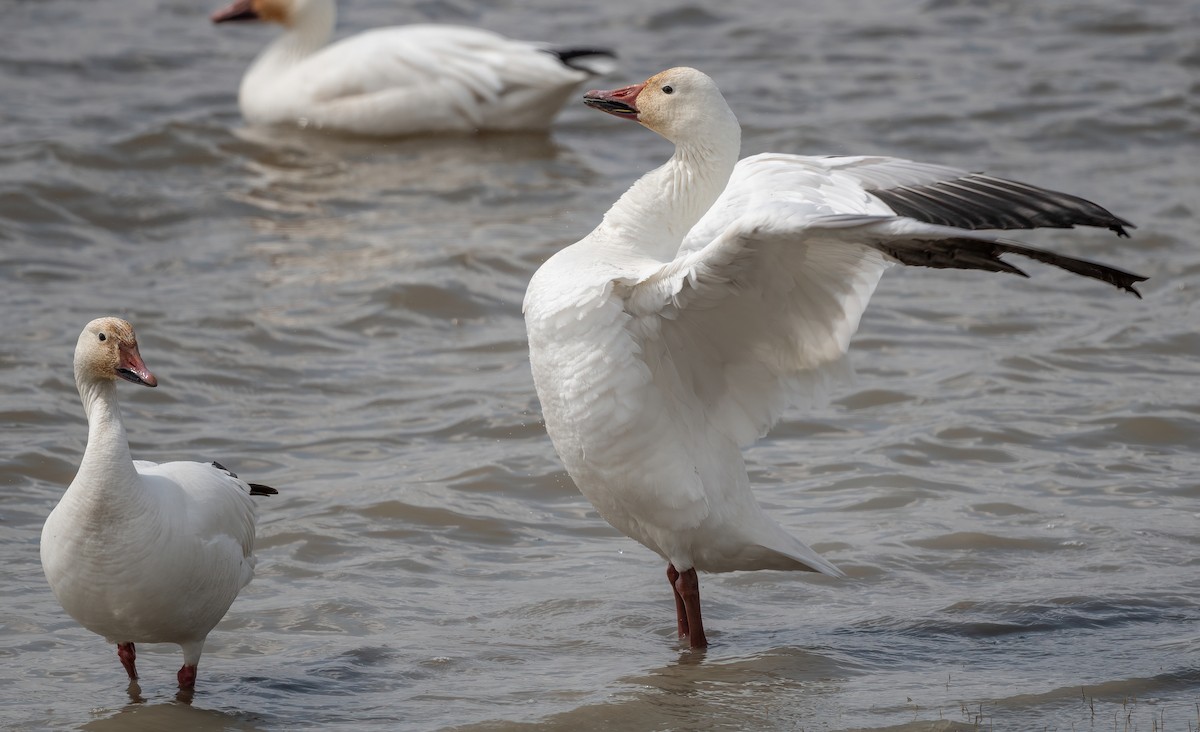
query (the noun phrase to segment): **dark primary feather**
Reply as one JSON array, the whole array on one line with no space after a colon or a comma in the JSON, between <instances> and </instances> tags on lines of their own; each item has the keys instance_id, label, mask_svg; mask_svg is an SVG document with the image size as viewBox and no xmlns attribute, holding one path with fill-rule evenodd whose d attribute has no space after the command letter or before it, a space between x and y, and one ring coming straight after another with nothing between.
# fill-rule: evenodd
<instances>
[{"instance_id":1,"label":"dark primary feather","mask_svg":"<svg viewBox=\"0 0 1200 732\"><path fill-rule=\"evenodd\" d=\"M975 269L997 272L1005 272L1027 277L1025 272L999 258L1003 253L1015 254L1064 269L1075 274L1103 281L1129 292L1142 299L1134 285L1148 278L1105 265L1061 255L1012 242L961 239L916 239L900 241L874 242L872 246L906 265L941 268Z\"/></svg>"},{"instance_id":2,"label":"dark primary feather","mask_svg":"<svg viewBox=\"0 0 1200 732\"><path fill-rule=\"evenodd\" d=\"M250 495L275 495L279 492L272 487L261 484L253 483L247 483L250 489ZM237 474L216 461L212 461L212 465L216 468L235 478L238 478Z\"/></svg>"},{"instance_id":3,"label":"dark primary feather","mask_svg":"<svg viewBox=\"0 0 1200 732\"><path fill-rule=\"evenodd\" d=\"M929 223L972 230L981 229L1071 228L1077 225L1105 227L1124 237L1129 236L1124 227L1135 228L1132 224L1091 201L1068 194L978 173L971 173L958 178L921 184L890 187L868 187L868 191L880 199L900 215Z\"/></svg>"},{"instance_id":4,"label":"dark primary feather","mask_svg":"<svg viewBox=\"0 0 1200 732\"><path fill-rule=\"evenodd\" d=\"M559 59L565 66L590 73L601 73L598 69L591 64L586 62L585 59L599 57L609 59L617 59L616 53L610 49L581 47L572 48L549 48L545 50Z\"/></svg>"}]
</instances>

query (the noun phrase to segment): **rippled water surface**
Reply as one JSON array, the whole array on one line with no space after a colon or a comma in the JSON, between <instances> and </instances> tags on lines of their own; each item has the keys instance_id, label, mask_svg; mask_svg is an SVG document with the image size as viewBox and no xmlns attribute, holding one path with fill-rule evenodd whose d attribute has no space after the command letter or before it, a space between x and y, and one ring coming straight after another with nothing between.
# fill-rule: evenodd
<instances>
[{"instance_id":1,"label":"rippled water surface","mask_svg":"<svg viewBox=\"0 0 1200 732\"><path fill-rule=\"evenodd\" d=\"M200 0L51 0L8 3L0 36L0 287L6 347L0 350L0 724L15 729L573 729L1200 729L1200 497L1197 276L1200 272L1200 6L1190 2L879 1L694 3L344 2L341 31L422 19L475 24L531 39L616 46L623 69L595 87L625 86L671 65L695 65L715 76L746 127L744 152L882 153L988 171L1086 195L1138 224L1131 241L1097 230L1033 232L1025 241L1148 274L1143 300L1042 267L1029 280L983 273L893 269L884 279L852 347L858 375L830 404L795 410L747 456L759 497L773 516L848 572L848 579L764 572L703 577L711 649L699 654L679 648L661 560L608 527L573 488L545 436L528 368L520 303L529 275L553 252L587 233L618 194L671 150L648 131L574 105L549 135L373 141L243 128L234 99L240 74L272 33L264 27L212 27ZM159 389L120 389L135 456L150 460L213 458L281 491L260 503L259 573L209 639L193 703L175 701L176 647L141 647L141 696L132 699L113 649L66 618L45 583L37 556L40 525L74 474L87 435L69 364L76 336L88 319L111 312L132 320Z\"/></svg>"}]
</instances>

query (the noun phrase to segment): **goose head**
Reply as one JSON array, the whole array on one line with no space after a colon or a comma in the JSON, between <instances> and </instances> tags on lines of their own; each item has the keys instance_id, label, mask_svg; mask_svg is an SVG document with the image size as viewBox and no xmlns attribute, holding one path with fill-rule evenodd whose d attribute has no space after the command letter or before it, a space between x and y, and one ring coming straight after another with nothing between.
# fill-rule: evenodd
<instances>
[{"instance_id":1,"label":"goose head","mask_svg":"<svg viewBox=\"0 0 1200 732\"><path fill-rule=\"evenodd\" d=\"M121 379L137 384L152 387L157 386L157 380L148 370L140 355L134 330L128 322L114 317L103 317L92 321L84 328L77 342L74 361L77 382L110 382Z\"/></svg>"},{"instance_id":2,"label":"goose head","mask_svg":"<svg viewBox=\"0 0 1200 732\"><path fill-rule=\"evenodd\" d=\"M674 143L740 135L735 116L714 81L704 73L690 67L676 67L656 74L642 83L610 91L589 91L584 97L584 104L615 116L636 121Z\"/></svg>"},{"instance_id":3,"label":"goose head","mask_svg":"<svg viewBox=\"0 0 1200 732\"><path fill-rule=\"evenodd\" d=\"M231 4L215 12L210 19L215 23L258 20L277 23L286 27L305 26L311 19L327 17L331 19L334 13L334 0L235 0Z\"/></svg>"}]
</instances>

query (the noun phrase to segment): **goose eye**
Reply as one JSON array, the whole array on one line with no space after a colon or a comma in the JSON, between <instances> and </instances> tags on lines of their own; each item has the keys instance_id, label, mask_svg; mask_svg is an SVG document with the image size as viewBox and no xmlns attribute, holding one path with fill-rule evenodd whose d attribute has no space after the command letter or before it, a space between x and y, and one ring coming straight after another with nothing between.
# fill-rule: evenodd
<instances>
[{"instance_id":1,"label":"goose eye","mask_svg":"<svg viewBox=\"0 0 1200 732\"><path fill-rule=\"evenodd\" d=\"M662 87L662 92L665 94L672 94L674 91L673 87L669 85L665 85L667 86Z\"/></svg>"},{"instance_id":2,"label":"goose eye","mask_svg":"<svg viewBox=\"0 0 1200 732\"><path fill-rule=\"evenodd\" d=\"M99 341L103 342L107 340L107 337L105 333L101 333L98 335Z\"/></svg>"}]
</instances>

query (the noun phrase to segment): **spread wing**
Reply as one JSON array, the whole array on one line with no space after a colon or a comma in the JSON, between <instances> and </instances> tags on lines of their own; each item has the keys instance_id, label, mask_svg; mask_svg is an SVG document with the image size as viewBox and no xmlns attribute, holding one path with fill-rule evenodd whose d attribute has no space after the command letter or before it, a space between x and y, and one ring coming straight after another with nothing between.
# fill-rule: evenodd
<instances>
[{"instance_id":1,"label":"spread wing","mask_svg":"<svg viewBox=\"0 0 1200 732\"><path fill-rule=\"evenodd\" d=\"M817 159L758 155L739 164L724 195L690 233L676 259L640 276L615 282L638 337L657 341L669 353L682 386L699 396L713 424L742 446L760 437L776 422L784 408L804 391L818 389L842 358L879 279L890 263L1025 274L1000 256L1013 253L1101 280L1136 294L1133 285L1144 278L1121 270L1032 248L988 234L929 223L897 215L860 184L830 174Z\"/></svg>"}]
</instances>

